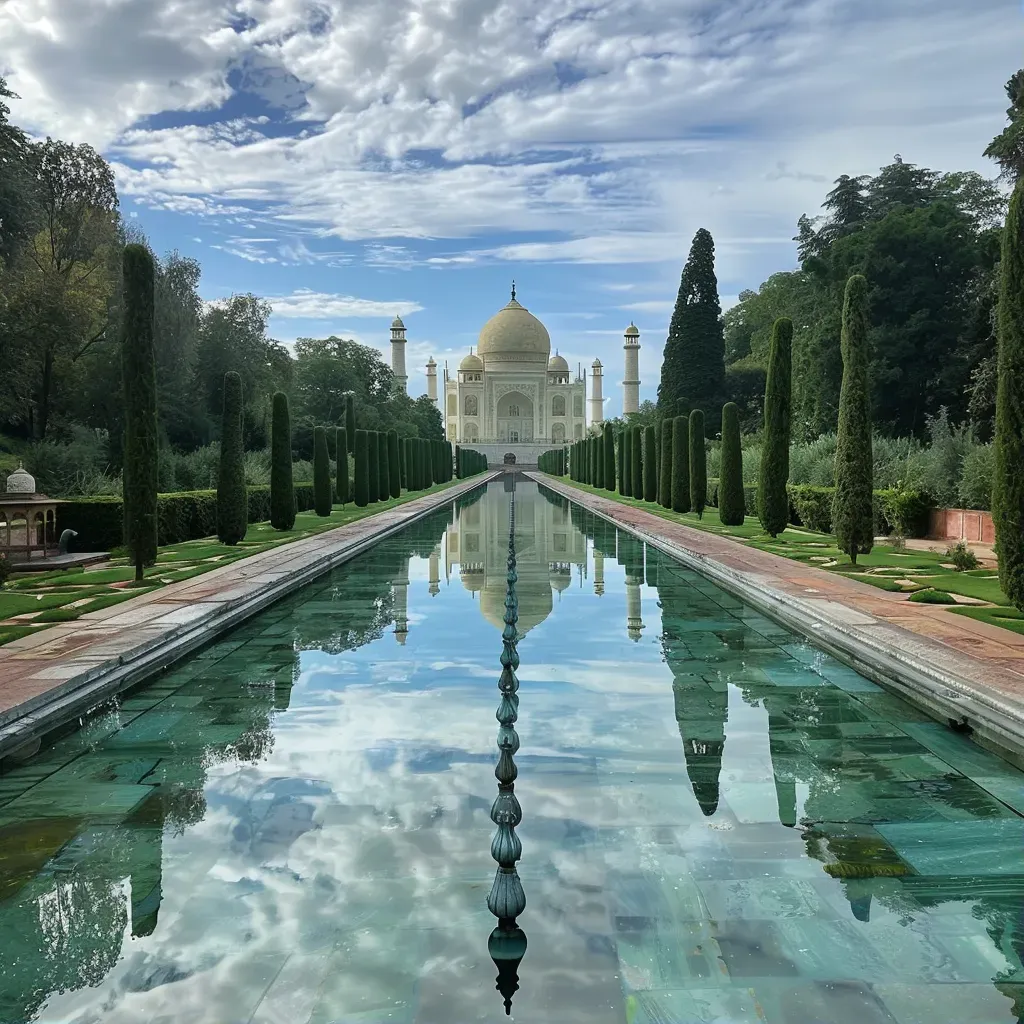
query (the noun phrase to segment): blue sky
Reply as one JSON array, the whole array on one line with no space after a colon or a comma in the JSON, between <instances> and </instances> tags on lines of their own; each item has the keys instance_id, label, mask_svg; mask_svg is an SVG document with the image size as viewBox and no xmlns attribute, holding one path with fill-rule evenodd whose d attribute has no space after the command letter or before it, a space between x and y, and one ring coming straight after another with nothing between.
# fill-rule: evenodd
<instances>
[{"instance_id":1,"label":"blue sky","mask_svg":"<svg viewBox=\"0 0 1024 1024\"><path fill-rule=\"evenodd\" d=\"M608 414L621 410L622 332L632 319L641 330L642 398L654 397L668 319L690 241L699 226L713 231L722 303L796 261L792 240L798 215L813 212L837 175L871 173L894 156L942 170L971 168L994 174L980 152L1005 121L1003 83L1022 62L1024 23L1018 3L997 0L484 0L179 0L173 5L131 0L9 0L0 7L1 68L16 93L11 117L33 132L95 145L115 166L124 212L136 218L160 252L174 248L201 261L206 300L250 290L273 302L272 334L283 341L335 333L387 350L388 322L399 312L408 324L410 393L423 393L426 358L456 363L517 280L519 299L546 322L554 345L574 364L605 362Z\"/></svg>"}]
</instances>

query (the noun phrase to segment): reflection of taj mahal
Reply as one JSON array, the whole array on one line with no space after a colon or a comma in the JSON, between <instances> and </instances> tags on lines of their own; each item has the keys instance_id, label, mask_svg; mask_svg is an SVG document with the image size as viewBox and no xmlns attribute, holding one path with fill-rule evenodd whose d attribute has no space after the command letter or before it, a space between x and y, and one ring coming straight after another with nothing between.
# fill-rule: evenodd
<instances>
[{"instance_id":1,"label":"reflection of taj mahal","mask_svg":"<svg viewBox=\"0 0 1024 1024\"><path fill-rule=\"evenodd\" d=\"M552 356L550 335L542 322L517 301L514 284L511 300L482 326L476 347L462 359L453 377L445 364L440 408L448 441L463 444L564 444L583 437L589 426L600 425L604 419L603 368L599 359L593 360L588 411L586 371L580 366L574 374L565 358L556 351ZM637 412L639 402L639 331L632 323L625 333L625 374L623 382L623 413ZM405 363L406 327L397 317L391 327L392 362L397 388L406 389L408 380ZM432 357L427 365L427 395L438 402L437 364Z\"/></svg>"}]
</instances>

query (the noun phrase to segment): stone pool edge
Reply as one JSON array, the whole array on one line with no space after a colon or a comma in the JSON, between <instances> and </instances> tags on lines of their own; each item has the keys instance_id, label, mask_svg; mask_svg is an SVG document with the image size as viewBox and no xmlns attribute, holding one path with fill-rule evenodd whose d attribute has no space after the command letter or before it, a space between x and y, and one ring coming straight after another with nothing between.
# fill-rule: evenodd
<instances>
[{"instance_id":1,"label":"stone pool edge","mask_svg":"<svg viewBox=\"0 0 1024 1024\"><path fill-rule=\"evenodd\" d=\"M532 479L681 562L778 623L811 640L818 647L880 685L920 707L943 722L969 725L976 738L1016 752L1024 752L1024 703L1011 700L956 671L956 662L984 667L982 660L834 600L807 601L761 582L752 574L745 574L703 554L606 513L597 502L614 500L593 496L540 473L528 473ZM952 665L950 669L939 668L936 660ZM887 641L878 634L885 630L893 639Z\"/></svg>"},{"instance_id":2,"label":"stone pool edge","mask_svg":"<svg viewBox=\"0 0 1024 1024\"><path fill-rule=\"evenodd\" d=\"M326 554L296 552L307 555L305 564L297 570L277 575L243 596L220 601L181 622L168 621L159 633L146 635L128 649L108 656L90 655L88 647L69 654L66 662L84 662L82 670L66 676L55 675L55 685L34 697L0 712L0 759L39 740L48 733L84 715L119 692L143 682L279 600L461 496L486 485L501 473L488 472L383 512L376 528L368 534L361 532L347 543L345 537L338 538L336 548ZM351 526L373 526L376 516L371 516L296 542L297 546L314 540L324 543L335 533ZM129 610L138 603L130 600L95 615ZM224 568L254 568L249 559L243 559ZM288 544L254 555L254 559L293 547ZM50 667L59 671L60 659L52 660ZM170 586L158 592L162 597L170 594ZM97 647L110 639L97 636ZM151 595L140 595L139 606ZM237 583L225 588L225 593L237 588ZM39 670L38 661L26 670ZM85 616L77 622L94 622ZM182 584L194 583L199 576Z\"/></svg>"}]
</instances>

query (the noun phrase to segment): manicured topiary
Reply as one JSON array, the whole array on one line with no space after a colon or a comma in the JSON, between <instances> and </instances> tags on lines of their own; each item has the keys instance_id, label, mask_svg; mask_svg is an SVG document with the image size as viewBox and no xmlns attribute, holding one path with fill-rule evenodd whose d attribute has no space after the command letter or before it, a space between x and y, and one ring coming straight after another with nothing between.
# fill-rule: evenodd
<instances>
[{"instance_id":1,"label":"manicured topiary","mask_svg":"<svg viewBox=\"0 0 1024 1024\"><path fill-rule=\"evenodd\" d=\"M632 497L639 499L643 499L643 441L641 428L639 426L631 428L631 449L630 453L631 459L631 467Z\"/></svg>"},{"instance_id":2,"label":"manicured topiary","mask_svg":"<svg viewBox=\"0 0 1024 1024\"><path fill-rule=\"evenodd\" d=\"M354 393L348 392L345 396L345 420L346 436L349 446L349 453L354 455L355 425L355 414Z\"/></svg>"},{"instance_id":3,"label":"manicured topiary","mask_svg":"<svg viewBox=\"0 0 1024 1024\"><path fill-rule=\"evenodd\" d=\"M618 493L623 496L631 495L632 485L631 462L631 436L627 427L618 433L618 454L619 468Z\"/></svg>"},{"instance_id":4,"label":"manicured topiary","mask_svg":"<svg viewBox=\"0 0 1024 1024\"><path fill-rule=\"evenodd\" d=\"M793 324L789 318L780 318L775 322L772 335L766 384L764 414L764 432L759 472L757 499L758 515L763 529L774 538L788 525L789 501L786 489L789 475L790 423L791 415L791 355Z\"/></svg>"},{"instance_id":5,"label":"manicured topiary","mask_svg":"<svg viewBox=\"0 0 1024 1024\"><path fill-rule=\"evenodd\" d=\"M869 553L873 545L874 530L873 513L873 468L871 422L868 385L867 282L863 275L853 275L847 282L842 321L841 348L843 363L835 469L835 493L832 524L839 549L849 555L852 563L856 564L857 555Z\"/></svg>"},{"instance_id":6,"label":"manicured topiary","mask_svg":"<svg viewBox=\"0 0 1024 1024\"><path fill-rule=\"evenodd\" d=\"M661 430L659 488L658 502L663 507L670 510L672 503L672 448L673 420L667 417L662 421Z\"/></svg>"},{"instance_id":7,"label":"manicured topiary","mask_svg":"<svg viewBox=\"0 0 1024 1024\"><path fill-rule=\"evenodd\" d=\"M234 546L245 537L247 530L247 497L244 470L244 458L242 436L242 383L238 372L230 371L225 374L223 386L223 407L217 497L217 534L222 543Z\"/></svg>"},{"instance_id":8,"label":"manicured topiary","mask_svg":"<svg viewBox=\"0 0 1024 1024\"><path fill-rule=\"evenodd\" d=\"M678 415L673 421L672 450L672 509L678 513L687 513L690 509L689 468L689 425L688 416Z\"/></svg>"},{"instance_id":9,"label":"manicured topiary","mask_svg":"<svg viewBox=\"0 0 1024 1024\"><path fill-rule=\"evenodd\" d=\"M368 499L370 504L375 503L379 500L380 488L380 476L379 451L377 437L377 431L367 431L368 463Z\"/></svg>"},{"instance_id":10,"label":"manicured topiary","mask_svg":"<svg viewBox=\"0 0 1024 1024\"><path fill-rule=\"evenodd\" d=\"M390 500L390 463L387 436L386 432L377 432L378 464L378 500L385 501Z\"/></svg>"},{"instance_id":11,"label":"manicured topiary","mask_svg":"<svg viewBox=\"0 0 1024 1024\"><path fill-rule=\"evenodd\" d=\"M1018 609L1024 610L1024 177L1014 187L1003 231L998 307L998 373L995 440L995 472L993 486L992 510L996 531L996 545L1001 589Z\"/></svg>"},{"instance_id":12,"label":"manicured topiary","mask_svg":"<svg viewBox=\"0 0 1024 1024\"><path fill-rule=\"evenodd\" d=\"M331 515L332 503L332 485L330 469L330 461L327 440L326 429L321 426L315 426L313 434L313 467L314 511L318 516L325 517Z\"/></svg>"},{"instance_id":13,"label":"manicured topiary","mask_svg":"<svg viewBox=\"0 0 1024 1024\"><path fill-rule=\"evenodd\" d=\"M614 492L616 487L614 431L611 424L606 422L603 427L602 434L603 462L603 485L605 489Z\"/></svg>"},{"instance_id":14,"label":"manicured topiary","mask_svg":"<svg viewBox=\"0 0 1024 1024\"><path fill-rule=\"evenodd\" d=\"M337 455L336 478L336 492L337 500L343 505L348 503L351 499L351 492L348 459L349 446L347 436L347 430L344 426L336 429L336 443L335 448Z\"/></svg>"},{"instance_id":15,"label":"manicured topiary","mask_svg":"<svg viewBox=\"0 0 1024 1024\"><path fill-rule=\"evenodd\" d=\"M738 526L744 524L745 514L745 496L744 491L740 424L738 406L731 402L723 406L722 419L721 463L718 496L719 517L724 526Z\"/></svg>"},{"instance_id":16,"label":"manicured topiary","mask_svg":"<svg viewBox=\"0 0 1024 1024\"><path fill-rule=\"evenodd\" d=\"M274 393L272 411L270 501L271 505L270 522L274 529L285 531L293 529L296 516L291 440L290 412L287 395L281 391Z\"/></svg>"},{"instance_id":17,"label":"manicured topiary","mask_svg":"<svg viewBox=\"0 0 1024 1024\"><path fill-rule=\"evenodd\" d=\"M707 499L706 443L703 411L698 409L691 412L689 422L689 455L690 501L691 510L701 518Z\"/></svg>"},{"instance_id":18,"label":"manicured topiary","mask_svg":"<svg viewBox=\"0 0 1024 1024\"><path fill-rule=\"evenodd\" d=\"M124 299L124 310L121 337L125 424L123 485L125 538L136 569L136 582L142 582L143 566L155 564L157 553L158 429L154 340L154 264L152 256L146 246L131 244L125 247L122 259Z\"/></svg>"},{"instance_id":19,"label":"manicured topiary","mask_svg":"<svg viewBox=\"0 0 1024 1024\"><path fill-rule=\"evenodd\" d=\"M399 498L401 494L401 473L400 460L399 439L396 429L388 430L387 438L390 487L390 497Z\"/></svg>"},{"instance_id":20,"label":"manicured topiary","mask_svg":"<svg viewBox=\"0 0 1024 1024\"><path fill-rule=\"evenodd\" d=\"M658 481L659 469L656 446L656 432L654 427L649 425L645 428L644 437L643 470L644 500L650 502L656 502L658 497Z\"/></svg>"},{"instance_id":21,"label":"manicured topiary","mask_svg":"<svg viewBox=\"0 0 1024 1024\"><path fill-rule=\"evenodd\" d=\"M355 433L354 458L354 504L358 507L366 507L369 502L369 445L368 434L366 430L358 429Z\"/></svg>"}]
</instances>

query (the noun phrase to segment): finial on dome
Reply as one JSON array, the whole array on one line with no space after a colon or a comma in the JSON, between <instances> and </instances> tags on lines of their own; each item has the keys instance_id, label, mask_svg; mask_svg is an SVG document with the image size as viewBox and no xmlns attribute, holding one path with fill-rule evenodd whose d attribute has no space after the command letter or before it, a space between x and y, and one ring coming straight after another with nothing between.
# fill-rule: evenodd
<instances>
[{"instance_id":1,"label":"finial on dome","mask_svg":"<svg viewBox=\"0 0 1024 1024\"><path fill-rule=\"evenodd\" d=\"M515 282L513 278L512 282L511 293L511 300L514 301L516 300L516 291Z\"/></svg>"}]
</instances>

